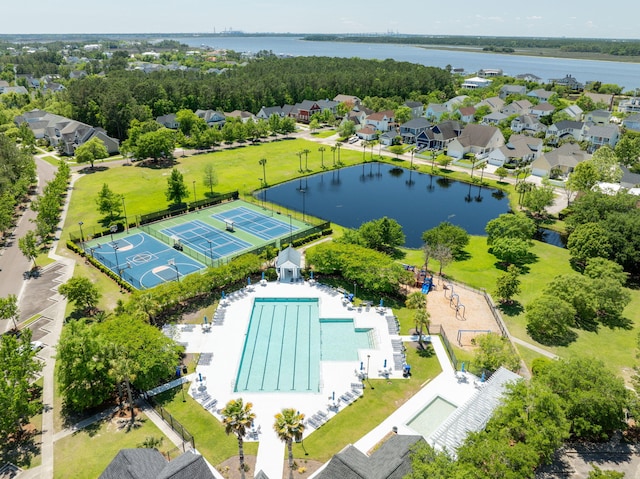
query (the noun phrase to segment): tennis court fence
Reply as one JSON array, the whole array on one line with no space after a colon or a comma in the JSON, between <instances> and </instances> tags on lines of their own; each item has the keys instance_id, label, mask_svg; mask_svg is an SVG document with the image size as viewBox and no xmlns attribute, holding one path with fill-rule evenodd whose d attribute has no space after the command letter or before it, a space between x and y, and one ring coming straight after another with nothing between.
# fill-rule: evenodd
<instances>
[{"instance_id":1,"label":"tennis court fence","mask_svg":"<svg viewBox=\"0 0 640 479\"><path fill-rule=\"evenodd\" d=\"M94 248L89 248L91 256L96 259L100 261L103 265L110 269L121 277L122 279L138 289L145 289L142 285L139 279L136 278L127 272L129 266L123 267L122 263L119 268L114 262L107 258L99 252Z\"/></svg>"}]
</instances>

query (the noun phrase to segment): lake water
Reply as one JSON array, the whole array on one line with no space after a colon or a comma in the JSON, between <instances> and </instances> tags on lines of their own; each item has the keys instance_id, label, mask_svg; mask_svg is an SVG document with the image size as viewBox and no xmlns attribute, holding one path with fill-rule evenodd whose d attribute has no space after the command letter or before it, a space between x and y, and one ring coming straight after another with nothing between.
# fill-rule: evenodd
<instances>
[{"instance_id":1,"label":"lake water","mask_svg":"<svg viewBox=\"0 0 640 479\"><path fill-rule=\"evenodd\" d=\"M304 56L357 57L368 59L391 59L445 68L446 64L472 73L483 68L499 68L509 75L532 73L546 81L570 74L583 83L592 80L598 80L604 83L612 83L623 86L625 91L640 87L640 63L618 62L526 56L478 52L430 49L404 45L338 42L317 42L305 41L295 37L219 37L193 36L174 38L193 47L207 46L230 49L241 52L257 52L261 50L270 50L277 54Z\"/></svg>"},{"instance_id":2,"label":"lake water","mask_svg":"<svg viewBox=\"0 0 640 479\"><path fill-rule=\"evenodd\" d=\"M508 200L501 191L464 183L375 162L360 165L326 172L286 183L270 188L264 193L258 194L261 199L265 193L267 201L351 228L357 228L363 223L386 216L394 219L401 225L406 236L406 247L417 248L422 245L421 235L426 230L433 228L445 220L462 227L471 235L484 235L486 222L509 210Z\"/></svg>"}]
</instances>

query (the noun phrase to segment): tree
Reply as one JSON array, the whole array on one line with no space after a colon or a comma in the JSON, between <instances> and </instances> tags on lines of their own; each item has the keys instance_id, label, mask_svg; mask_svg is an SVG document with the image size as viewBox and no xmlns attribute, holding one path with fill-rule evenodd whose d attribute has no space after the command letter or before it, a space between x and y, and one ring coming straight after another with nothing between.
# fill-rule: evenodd
<instances>
[{"instance_id":1,"label":"tree","mask_svg":"<svg viewBox=\"0 0 640 479\"><path fill-rule=\"evenodd\" d=\"M167 185L166 196L167 200L173 202L173 204L181 204L183 199L188 196L188 191L182 174L178 169L173 168L170 176L167 180L168 186Z\"/></svg>"},{"instance_id":2,"label":"tree","mask_svg":"<svg viewBox=\"0 0 640 479\"><path fill-rule=\"evenodd\" d=\"M355 134L356 130L354 121L350 120L344 120L340 125L338 129L338 133L341 138L347 138Z\"/></svg>"},{"instance_id":3,"label":"tree","mask_svg":"<svg viewBox=\"0 0 640 479\"><path fill-rule=\"evenodd\" d=\"M74 276L65 283L59 286L59 293L64 296L67 300L74 302L78 309L82 308L86 312L90 313L94 311L100 299L101 295L98 289L88 278L79 276Z\"/></svg>"},{"instance_id":4,"label":"tree","mask_svg":"<svg viewBox=\"0 0 640 479\"><path fill-rule=\"evenodd\" d=\"M95 168L93 163L97 160L107 158L109 155L104 143L99 137L94 137L76 148L75 153L76 162L81 163L90 163L91 169Z\"/></svg>"},{"instance_id":5,"label":"tree","mask_svg":"<svg viewBox=\"0 0 640 479\"><path fill-rule=\"evenodd\" d=\"M36 268L37 267L36 260L38 253L37 241L35 232L33 230L29 230L23 237L18 240L18 245L20 250L23 255L33 262L33 267Z\"/></svg>"},{"instance_id":6,"label":"tree","mask_svg":"<svg viewBox=\"0 0 640 479\"><path fill-rule=\"evenodd\" d=\"M18 316L19 309L16 295L11 294L4 298L0 298L0 320L12 320L15 330L17 330L17 325L16 320Z\"/></svg>"},{"instance_id":7,"label":"tree","mask_svg":"<svg viewBox=\"0 0 640 479\"><path fill-rule=\"evenodd\" d=\"M424 308L422 309L417 309L414 314L414 321L416 328L416 332L418 336L418 343L420 349L424 349L423 339L424 329L426 328L427 332L430 324L430 313Z\"/></svg>"},{"instance_id":8,"label":"tree","mask_svg":"<svg viewBox=\"0 0 640 479\"><path fill-rule=\"evenodd\" d=\"M564 300L551 295L544 294L527 306L525 316L527 323L526 329L528 333L533 339L542 344L549 345L566 345L575 340L577 336L570 328L574 323L576 312L575 308L571 304Z\"/></svg>"},{"instance_id":9,"label":"tree","mask_svg":"<svg viewBox=\"0 0 640 479\"><path fill-rule=\"evenodd\" d=\"M325 170L324 159L324 152L326 151L326 147L322 146L321 145L318 149L318 150L321 154L321 169Z\"/></svg>"},{"instance_id":10,"label":"tree","mask_svg":"<svg viewBox=\"0 0 640 479\"><path fill-rule=\"evenodd\" d=\"M365 246L375 250L389 253L393 252L396 248L403 245L405 241L405 236L400 225L396 220L385 217L362 224L358 230L359 234L362 239Z\"/></svg>"},{"instance_id":11,"label":"tree","mask_svg":"<svg viewBox=\"0 0 640 479\"><path fill-rule=\"evenodd\" d=\"M233 434L237 436L241 479L245 478L246 467L244 459L243 439L246 434L247 430L251 425L255 419L255 415L252 411L252 403L248 403L244 404L242 398L229 401L221 412L226 434Z\"/></svg>"},{"instance_id":12,"label":"tree","mask_svg":"<svg viewBox=\"0 0 640 479\"><path fill-rule=\"evenodd\" d=\"M513 303L513 297L520 293L520 284L521 282L519 278L520 273L520 269L516 266L512 264L507 269L507 271L499 276L496 281L496 289L495 293L501 302L509 304Z\"/></svg>"},{"instance_id":13,"label":"tree","mask_svg":"<svg viewBox=\"0 0 640 479\"><path fill-rule=\"evenodd\" d=\"M530 243L519 238L512 238L506 237L504 238L500 238L494 241L490 249L490 253L494 255L501 262L509 264L524 264L529 257Z\"/></svg>"},{"instance_id":14,"label":"tree","mask_svg":"<svg viewBox=\"0 0 640 479\"><path fill-rule=\"evenodd\" d=\"M599 257L588 258L583 274L585 277L605 281L612 281L616 282L622 286L626 285L628 274L623 270L622 266L612 261Z\"/></svg>"},{"instance_id":15,"label":"tree","mask_svg":"<svg viewBox=\"0 0 640 479\"><path fill-rule=\"evenodd\" d=\"M443 268L447 266L454 258L452 250L450 246L443 244L438 244L435 248L433 252L433 258L439 262L439 275L442 276L442 272Z\"/></svg>"},{"instance_id":16,"label":"tree","mask_svg":"<svg viewBox=\"0 0 640 479\"><path fill-rule=\"evenodd\" d=\"M302 150L302 152L305 156L305 171L309 171L308 168L308 155L311 151L309 149L306 149Z\"/></svg>"},{"instance_id":17,"label":"tree","mask_svg":"<svg viewBox=\"0 0 640 479\"><path fill-rule=\"evenodd\" d=\"M265 186L268 185L266 174L266 168L267 160L266 158L262 158L259 160L259 164L262 166L263 172L263 178L262 180Z\"/></svg>"},{"instance_id":18,"label":"tree","mask_svg":"<svg viewBox=\"0 0 640 479\"><path fill-rule=\"evenodd\" d=\"M213 196L213 189L218 183L218 177L213 164L208 164L204 166L203 181L204 185L210 189L210 195Z\"/></svg>"},{"instance_id":19,"label":"tree","mask_svg":"<svg viewBox=\"0 0 640 479\"><path fill-rule=\"evenodd\" d=\"M520 367L520 363L518 355L514 352L509 340L496 333L484 334L475 337L475 342L478 347L474 355L473 363L477 368L491 372L495 371L502 366L512 371L517 371Z\"/></svg>"},{"instance_id":20,"label":"tree","mask_svg":"<svg viewBox=\"0 0 640 479\"><path fill-rule=\"evenodd\" d=\"M592 161L586 160L577 164L567 181L573 191L585 192L590 191L600 179L599 173Z\"/></svg>"},{"instance_id":21,"label":"tree","mask_svg":"<svg viewBox=\"0 0 640 479\"><path fill-rule=\"evenodd\" d=\"M396 155L396 159L399 159L399 155L404 153L404 146L403 146L399 144L396 144L389 147L388 150L392 153Z\"/></svg>"},{"instance_id":22,"label":"tree","mask_svg":"<svg viewBox=\"0 0 640 479\"><path fill-rule=\"evenodd\" d=\"M616 145L615 148L615 154L619 162L625 165L630 166L637 164L640 157L640 137L627 135L623 135Z\"/></svg>"},{"instance_id":23,"label":"tree","mask_svg":"<svg viewBox=\"0 0 640 479\"><path fill-rule=\"evenodd\" d=\"M599 223L585 223L577 226L570 235L567 242L567 246L572 260L584 268L587 260L597 257L604 258L609 258L612 251L611 244L608 237L608 231Z\"/></svg>"},{"instance_id":24,"label":"tree","mask_svg":"<svg viewBox=\"0 0 640 479\"><path fill-rule=\"evenodd\" d=\"M317 118L313 118L310 122L309 124L309 128L313 134L320 126L320 123L318 119Z\"/></svg>"},{"instance_id":25,"label":"tree","mask_svg":"<svg viewBox=\"0 0 640 479\"><path fill-rule=\"evenodd\" d=\"M448 247L453 256L457 256L461 254L463 248L467 246L469 242L469 235L464 229L449 222L442 222L437 226L422 233L422 240L427 244L434 248L440 245Z\"/></svg>"},{"instance_id":26,"label":"tree","mask_svg":"<svg viewBox=\"0 0 640 479\"><path fill-rule=\"evenodd\" d=\"M297 157L298 155L299 161L299 170L297 170L301 173L303 172L302 165L302 158L303 152L301 151L297 152L296 153Z\"/></svg>"},{"instance_id":27,"label":"tree","mask_svg":"<svg viewBox=\"0 0 640 479\"><path fill-rule=\"evenodd\" d=\"M192 110L188 109L180 109L176 114L176 122L178 123L180 131L186 136L190 136L200 120L203 120L195 114Z\"/></svg>"},{"instance_id":28,"label":"tree","mask_svg":"<svg viewBox=\"0 0 640 479\"><path fill-rule=\"evenodd\" d=\"M535 235L537 228L535 222L530 218L520 213L513 214L505 213L487 223L485 230L487 234L487 244L491 245L497 240L501 238L516 238L524 241L528 241Z\"/></svg>"},{"instance_id":29,"label":"tree","mask_svg":"<svg viewBox=\"0 0 640 479\"><path fill-rule=\"evenodd\" d=\"M440 155L437 160L438 164L444 169L448 169L446 168L451 164L453 160L450 156L446 155Z\"/></svg>"},{"instance_id":30,"label":"tree","mask_svg":"<svg viewBox=\"0 0 640 479\"><path fill-rule=\"evenodd\" d=\"M149 158L150 157L156 160L163 156L171 158L175 149L176 142L175 133L171 130L166 128L162 128L155 131L144 133L140 135L134 148L132 149L135 157L139 159Z\"/></svg>"},{"instance_id":31,"label":"tree","mask_svg":"<svg viewBox=\"0 0 640 479\"><path fill-rule=\"evenodd\" d=\"M106 220L107 224L113 223L114 219L120 216L122 209L122 196L113 192L105 182L96 199L96 203L98 207L98 210L101 214L106 215Z\"/></svg>"},{"instance_id":32,"label":"tree","mask_svg":"<svg viewBox=\"0 0 640 479\"><path fill-rule=\"evenodd\" d=\"M623 172L619 166L619 162L613 149L606 145L597 149L593 154L591 160L586 160L592 162L598 174L598 181L602 182L615 183L619 182L622 177Z\"/></svg>"},{"instance_id":33,"label":"tree","mask_svg":"<svg viewBox=\"0 0 640 479\"><path fill-rule=\"evenodd\" d=\"M401 125L411 120L412 116L412 109L404 105L397 108L394 113L394 118L397 123Z\"/></svg>"},{"instance_id":34,"label":"tree","mask_svg":"<svg viewBox=\"0 0 640 479\"><path fill-rule=\"evenodd\" d=\"M287 447L290 472L292 478L294 465L292 445L293 441L300 441L302 437L305 428L304 423L305 416L292 408L285 408L275 415L275 421L273 427L279 439L285 443Z\"/></svg>"},{"instance_id":35,"label":"tree","mask_svg":"<svg viewBox=\"0 0 640 479\"><path fill-rule=\"evenodd\" d=\"M554 194L554 190L552 186L543 184L542 186L534 186L524 194L522 205L533 213L539 215L543 213L547 207L553 205L555 195Z\"/></svg>"},{"instance_id":36,"label":"tree","mask_svg":"<svg viewBox=\"0 0 640 479\"><path fill-rule=\"evenodd\" d=\"M592 465L593 470L589 472L587 479L622 479L625 477L625 473L622 472L618 472L614 470L604 470L600 469L597 465L593 464Z\"/></svg>"}]
</instances>

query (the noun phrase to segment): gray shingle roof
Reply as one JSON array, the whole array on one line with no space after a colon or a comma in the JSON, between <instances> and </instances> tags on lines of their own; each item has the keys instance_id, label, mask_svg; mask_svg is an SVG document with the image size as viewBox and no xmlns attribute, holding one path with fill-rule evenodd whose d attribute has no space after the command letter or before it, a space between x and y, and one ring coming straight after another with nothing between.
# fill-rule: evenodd
<instances>
[{"instance_id":1,"label":"gray shingle roof","mask_svg":"<svg viewBox=\"0 0 640 479\"><path fill-rule=\"evenodd\" d=\"M137 448L139 449L124 449L120 451L99 477L99 479L215 479L213 475L202 456L191 452L185 453L169 462L164 457L160 452L155 449Z\"/></svg>"}]
</instances>

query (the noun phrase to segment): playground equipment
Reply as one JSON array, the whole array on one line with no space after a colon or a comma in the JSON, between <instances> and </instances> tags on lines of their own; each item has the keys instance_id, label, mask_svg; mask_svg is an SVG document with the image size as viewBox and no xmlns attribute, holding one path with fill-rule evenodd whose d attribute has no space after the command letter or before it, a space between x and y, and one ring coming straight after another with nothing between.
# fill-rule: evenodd
<instances>
[{"instance_id":1,"label":"playground equipment","mask_svg":"<svg viewBox=\"0 0 640 479\"><path fill-rule=\"evenodd\" d=\"M466 320L465 316L466 310L466 308L464 304L461 303L460 302L456 308L456 317L458 317L461 309L462 311L461 318L462 320Z\"/></svg>"},{"instance_id":2,"label":"playground equipment","mask_svg":"<svg viewBox=\"0 0 640 479\"><path fill-rule=\"evenodd\" d=\"M461 341L463 332L464 333L485 333L490 334L493 332L490 330L458 330L457 339L458 344L462 347L462 343Z\"/></svg>"},{"instance_id":3,"label":"playground equipment","mask_svg":"<svg viewBox=\"0 0 640 479\"><path fill-rule=\"evenodd\" d=\"M432 286L433 281L433 277L427 277L423 280L422 289L422 293L424 294L428 294Z\"/></svg>"},{"instance_id":4,"label":"playground equipment","mask_svg":"<svg viewBox=\"0 0 640 479\"><path fill-rule=\"evenodd\" d=\"M457 309L460 303L459 295L456 293L452 293L450 297L450 308L455 302L455 306Z\"/></svg>"},{"instance_id":5,"label":"playground equipment","mask_svg":"<svg viewBox=\"0 0 640 479\"><path fill-rule=\"evenodd\" d=\"M447 298L447 291L449 291L451 296L452 295L454 294L454 289L453 284L449 282L450 283L444 283L443 289L445 298Z\"/></svg>"}]
</instances>

